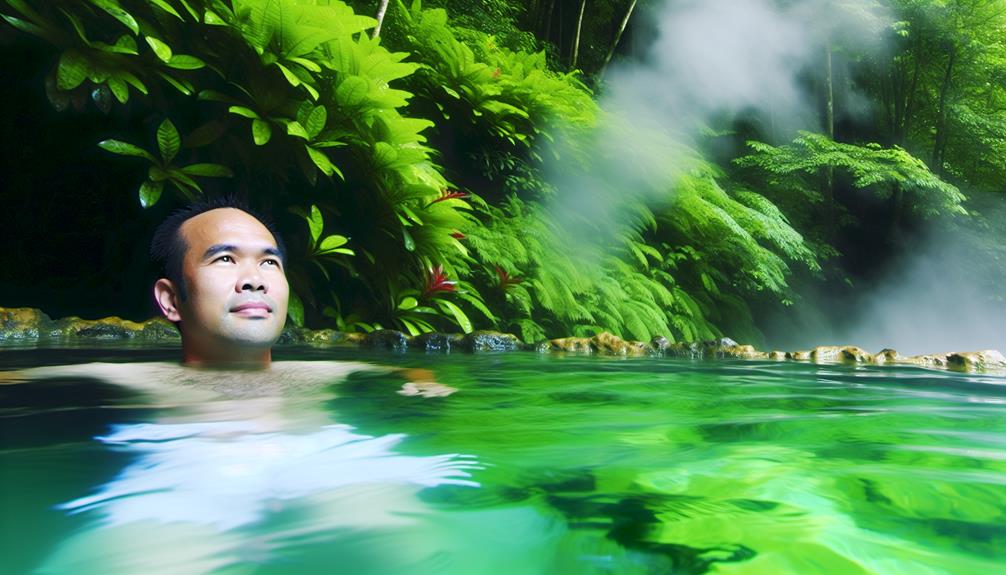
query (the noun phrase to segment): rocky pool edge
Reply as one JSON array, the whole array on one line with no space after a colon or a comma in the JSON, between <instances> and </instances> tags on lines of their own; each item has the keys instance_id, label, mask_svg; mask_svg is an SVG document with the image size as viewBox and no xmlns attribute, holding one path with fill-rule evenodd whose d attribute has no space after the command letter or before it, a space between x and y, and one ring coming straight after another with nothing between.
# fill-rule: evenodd
<instances>
[{"instance_id":1,"label":"rocky pool edge","mask_svg":"<svg viewBox=\"0 0 1006 575\"><path fill-rule=\"evenodd\" d=\"M909 356L902 356L893 348L871 353L857 346L819 346L809 350L787 351L761 351L728 338L687 343L673 342L662 336L656 336L648 342L627 340L606 332L590 337L567 337L526 344L513 334L490 331L476 331L468 334L430 333L413 336L394 330L380 330L369 333L350 333L327 329L314 330L287 326L280 337L279 344L304 344L321 347L354 346L400 352L411 350L446 353L453 351L482 352L530 351L544 353L640 357L646 356L700 359L719 359L728 358L758 360L881 365L910 365L966 372L1006 370L1006 358L997 350L959 351ZM168 343L180 341L176 327L160 317L136 323L115 316L98 319L85 319L74 316L54 320L37 308L0 308L0 342L33 342L46 343L125 340L137 342Z\"/></svg>"}]
</instances>

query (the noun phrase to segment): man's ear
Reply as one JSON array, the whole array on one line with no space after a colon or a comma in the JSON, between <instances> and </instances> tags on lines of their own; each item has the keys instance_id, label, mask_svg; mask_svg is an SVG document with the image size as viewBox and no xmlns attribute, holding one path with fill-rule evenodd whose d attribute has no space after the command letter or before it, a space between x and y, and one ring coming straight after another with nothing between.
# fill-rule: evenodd
<instances>
[{"instance_id":1,"label":"man's ear","mask_svg":"<svg viewBox=\"0 0 1006 575\"><path fill-rule=\"evenodd\" d=\"M161 277L154 285L154 297L162 313L168 321L175 323L181 320L180 314L178 308L178 294L174 285L170 280Z\"/></svg>"}]
</instances>

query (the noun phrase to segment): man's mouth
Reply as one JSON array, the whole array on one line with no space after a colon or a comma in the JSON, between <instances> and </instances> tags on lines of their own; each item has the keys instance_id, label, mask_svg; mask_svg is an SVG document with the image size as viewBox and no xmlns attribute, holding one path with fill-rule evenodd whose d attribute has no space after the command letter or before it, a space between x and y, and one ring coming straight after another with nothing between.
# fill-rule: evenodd
<instances>
[{"instance_id":1,"label":"man's mouth","mask_svg":"<svg viewBox=\"0 0 1006 575\"><path fill-rule=\"evenodd\" d=\"M230 312L245 317L266 317L272 313L272 308L263 302L246 302L231 308Z\"/></svg>"}]
</instances>

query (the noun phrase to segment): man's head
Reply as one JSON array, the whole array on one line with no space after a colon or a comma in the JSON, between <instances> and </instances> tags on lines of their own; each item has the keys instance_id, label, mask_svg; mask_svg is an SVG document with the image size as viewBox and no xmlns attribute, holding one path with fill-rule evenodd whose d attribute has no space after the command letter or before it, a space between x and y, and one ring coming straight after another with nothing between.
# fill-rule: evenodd
<instances>
[{"instance_id":1,"label":"man's head","mask_svg":"<svg viewBox=\"0 0 1006 575\"><path fill-rule=\"evenodd\" d=\"M239 203L227 199L213 202L194 204L171 215L157 230L152 243L151 256L163 266L163 277L154 284L154 297L163 314L178 326L182 334L184 362L202 365L237 363L269 364L271 347L284 327L288 304L289 288L285 274L285 256L283 244L271 226Z\"/></svg>"}]
</instances>

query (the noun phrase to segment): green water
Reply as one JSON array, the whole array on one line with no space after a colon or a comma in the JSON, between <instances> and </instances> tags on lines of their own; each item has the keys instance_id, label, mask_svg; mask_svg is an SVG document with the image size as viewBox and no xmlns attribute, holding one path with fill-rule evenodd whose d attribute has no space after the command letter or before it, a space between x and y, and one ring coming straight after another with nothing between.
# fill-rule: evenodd
<instances>
[{"instance_id":1,"label":"green water","mask_svg":"<svg viewBox=\"0 0 1006 575\"><path fill-rule=\"evenodd\" d=\"M789 363L721 362L496 355L379 355L284 348L276 359L358 359L387 365L425 367L459 392L445 398L407 397L394 393L404 382L400 376L364 373L333 384L324 398L282 400L312 416L263 429L232 415L246 412L228 405L229 417L177 418L172 406L149 407L130 392L86 378L0 386L1 572L118 573L574 574L619 573L859 574L1004 573L1006 565L1006 376L965 375L913 368L825 366ZM171 359L177 350L15 350L0 351L0 370L54 363Z\"/></svg>"}]
</instances>

